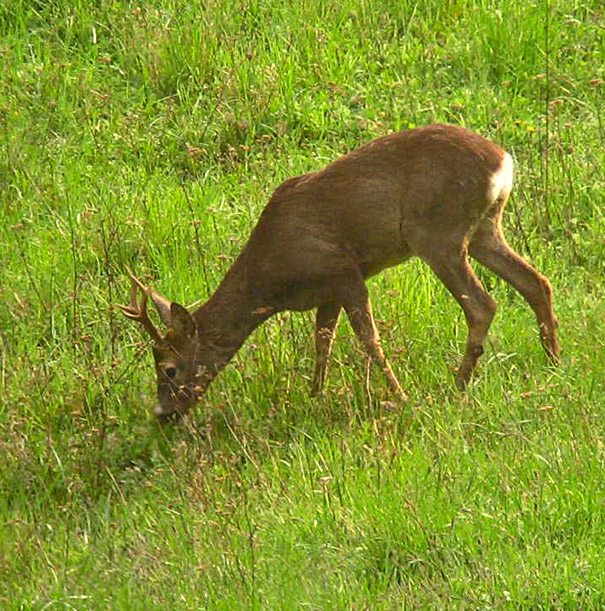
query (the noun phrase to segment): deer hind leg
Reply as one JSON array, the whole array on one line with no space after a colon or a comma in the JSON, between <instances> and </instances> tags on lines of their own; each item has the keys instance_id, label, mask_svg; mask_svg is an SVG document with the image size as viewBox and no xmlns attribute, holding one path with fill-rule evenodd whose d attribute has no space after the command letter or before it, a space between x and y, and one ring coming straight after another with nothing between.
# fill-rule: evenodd
<instances>
[{"instance_id":1,"label":"deer hind leg","mask_svg":"<svg viewBox=\"0 0 605 611\"><path fill-rule=\"evenodd\" d=\"M487 293L474 273L468 262L466 249L459 246L437 252L433 251L430 255L421 256L430 266L438 277L458 302L464 313L468 327L468 337L464 356L456 375L456 384L461 390L465 388L471 377L479 358L483 353L483 345L498 304Z\"/></svg>"},{"instance_id":2,"label":"deer hind leg","mask_svg":"<svg viewBox=\"0 0 605 611\"><path fill-rule=\"evenodd\" d=\"M328 362L334 337L334 333L342 306L335 302L328 302L318 306L316 317L315 337L316 351L316 363L311 395L314 396L321 394L326 379Z\"/></svg>"},{"instance_id":3,"label":"deer hind leg","mask_svg":"<svg viewBox=\"0 0 605 611\"><path fill-rule=\"evenodd\" d=\"M502 205L496 212L482 222L472 237L469 246L469 252L471 256L501 277L521 294L532 308L536 316L542 344L547 354L553 363L559 363L559 346L557 334L558 322L553 310L553 292L551 284L547 278L538 272L508 245L501 229L501 217Z\"/></svg>"},{"instance_id":4,"label":"deer hind leg","mask_svg":"<svg viewBox=\"0 0 605 611\"><path fill-rule=\"evenodd\" d=\"M352 327L356 335L373 361L379 366L385 376L390 389L400 400L405 401L407 397L402 388L385 356L380 343L379 334L375 324L367 289L363 280L359 278L359 282L347 290L347 298L343 300L344 307Z\"/></svg>"}]
</instances>

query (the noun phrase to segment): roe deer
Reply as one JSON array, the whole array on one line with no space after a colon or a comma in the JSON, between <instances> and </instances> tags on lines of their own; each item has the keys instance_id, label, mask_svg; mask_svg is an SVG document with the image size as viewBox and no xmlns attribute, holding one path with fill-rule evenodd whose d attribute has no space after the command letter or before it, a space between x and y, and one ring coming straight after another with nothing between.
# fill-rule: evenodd
<instances>
[{"instance_id":1,"label":"roe deer","mask_svg":"<svg viewBox=\"0 0 605 611\"><path fill-rule=\"evenodd\" d=\"M287 179L274 193L241 253L209 300L192 314L142 285L132 274L131 304L120 307L128 317L141 323L151 335L157 375L158 403L153 413L161 419L184 413L196 403L214 378L258 325L283 310L303 311L316 307L316 364L311 393L318 394L324 385L329 354L339 313L344 308L353 329L370 357L380 366L392 391L402 399L406 397L382 350L364 279L416 255L427 263L462 307L469 328L466 349L456 376L457 387L463 389L472 375L497 306L478 280L468 262L469 254L518 290L535 312L544 349L553 362L558 362L557 320L552 307L552 284L509 247L502 233L502 213L514 181L512 157L490 141L459 126L433 125L381 137L336 160L321 171ZM168 330L162 335L150 320L145 309L150 296ZM137 290L143 291L138 303Z\"/></svg>"}]
</instances>

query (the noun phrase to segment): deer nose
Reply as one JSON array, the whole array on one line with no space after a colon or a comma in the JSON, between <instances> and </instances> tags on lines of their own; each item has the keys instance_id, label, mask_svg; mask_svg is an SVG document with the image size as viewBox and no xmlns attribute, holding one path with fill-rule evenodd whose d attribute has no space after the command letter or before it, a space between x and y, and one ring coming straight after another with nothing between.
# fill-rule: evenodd
<instances>
[{"instance_id":1,"label":"deer nose","mask_svg":"<svg viewBox=\"0 0 605 611\"><path fill-rule=\"evenodd\" d=\"M168 411L160 404L162 403L156 403L156 404L153 409L153 415L161 419L168 417L169 415L173 413L173 410Z\"/></svg>"}]
</instances>

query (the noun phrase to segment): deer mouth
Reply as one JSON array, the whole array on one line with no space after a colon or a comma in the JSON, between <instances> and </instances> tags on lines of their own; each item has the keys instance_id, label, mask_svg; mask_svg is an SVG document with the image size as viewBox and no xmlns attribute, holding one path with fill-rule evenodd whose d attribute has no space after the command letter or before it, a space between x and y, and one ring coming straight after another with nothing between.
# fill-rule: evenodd
<instances>
[{"instance_id":1,"label":"deer mouth","mask_svg":"<svg viewBox=\"0 0 605 611\"><path fill-rule=\"evenodd\" d=\"M183 414L177 411L175 411L168 413L163 413L165 412L158 413L157 405L154 409L154 414L158 423L162 425L177 425L181 423L183 418Z\"/></svg>"},{"instance_id":2,"label":"deer mouth","mask_svg":"<svg viewBox=\"0 0 605 611\"><path fill-rule=\"evenodd\" d=\"M158 403L153 409L153 414L160 424L180 424L193 405L193 403L181 404L174 406L172 405L167 408Z\"/></svg>"},{"instance_id":3,"label":"deer mouth","mask_svg":"<svg viewBox=\"0 0 605 611\"><path fill-rule=\"evenodd\" d=\"M195 387L179 386L173 385L168 389L169 398L165 405L161 400L157 402L153 410L154 416L162 423L178 423L197 403L200 399L202 394L201 387Z\"/></svg>"}]
</instances>

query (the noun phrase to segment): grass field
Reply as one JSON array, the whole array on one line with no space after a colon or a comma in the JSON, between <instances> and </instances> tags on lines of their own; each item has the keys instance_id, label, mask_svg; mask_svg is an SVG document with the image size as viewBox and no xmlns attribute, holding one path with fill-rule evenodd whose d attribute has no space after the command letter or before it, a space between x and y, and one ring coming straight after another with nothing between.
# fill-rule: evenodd
<instances>
[{"instance_id":1,"label":"grass field","mask_svg":"<svg viewBox=\"0 0 605 611\"><path fill-rule=\"evenodd\" d=\"M157 0L147 3L83 0L14 0L0 4L0 605L4 609L602 609L605 605L605 472L604 433L605 376L604 37L605 12L600 0L426 0L343 0L336 2ZM516 186L504 221L509 241L553 281L563 363L553 369L541 350L533 315L514 290L477 266L477 272L500 305L478 373L465 396L455 390L452 372L461 357L467 327L459 308L425 265L413 261L370 280L369 287L386 351L410 398L406 405L395 405L381 375L367 366L346 320L340 326L324 397L308 397L314 357L312 313L279 315L257 330L212 387L187 427L158 427L150 414L155 392L151 353L140 331L111 307L128 299L127 265L169 298L190 305L209 296L240 249L274 188L287 177L314 170L375 136L433 122L459 123L495 140L516 157Z\"/></svg>"}]
</instances>

